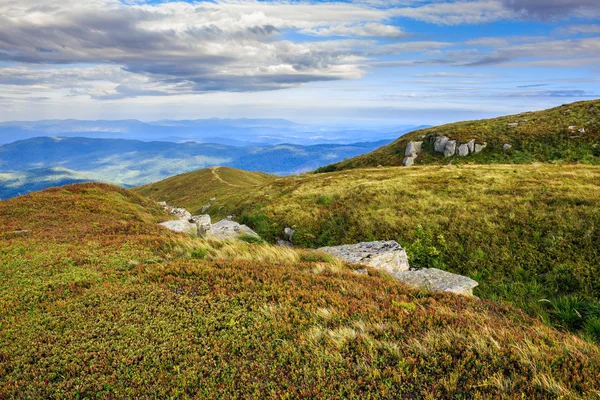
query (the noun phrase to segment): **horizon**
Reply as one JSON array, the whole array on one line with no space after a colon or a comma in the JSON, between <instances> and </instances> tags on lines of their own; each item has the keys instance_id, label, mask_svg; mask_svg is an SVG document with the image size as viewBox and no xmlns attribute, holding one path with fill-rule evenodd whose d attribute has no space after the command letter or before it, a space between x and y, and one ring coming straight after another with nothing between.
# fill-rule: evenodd
<instances>
[{"instance_id":1,"label":"horizon","mask_svg":"<svg viewBox=\"0 0 600 400\"><path fill-rule=\"evenodd\" d=\"M47 0L4 1L0 5L0 14L5 19L0 29L0 121L34 121L54 119L143 121L247 118L291 120L301 124L367 125L433 125L548 109L565 103L600 98L600 6L593 0L476 0L462 1L434 0L270 1L236 0L196 1L95 0L87 2Z\"/></svg>"}]
</instances>

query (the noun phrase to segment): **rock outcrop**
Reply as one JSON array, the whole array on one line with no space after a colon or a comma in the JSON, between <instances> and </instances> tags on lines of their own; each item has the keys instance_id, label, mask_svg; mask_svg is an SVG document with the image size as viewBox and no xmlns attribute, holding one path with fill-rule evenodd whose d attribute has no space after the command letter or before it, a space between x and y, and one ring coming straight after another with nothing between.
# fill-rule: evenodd
<instances>
[{"instance_id":1,"label":"rock outcrop","mask_svg":"<svg viewBox=\"0 0 600 400\"><path fill-rule=\"evenodd\" d=\"M472 139L467 142L461 142L457 140L453 140L446 136L424 136L424 139L429 139L430 143L432 143L434 152L443 153L445 157L451 157L456 156L465 157L470 155L479 153L486 148L487 143L476 143L476 139ZM405 152L405 156L402 162L402 166L410 166L414 165L416 159L423 148L423 141L419 142L409 142L406 147Z\"/></svg>"},{"instance_id":2,"label":"rock outcrop","mask_svg":"<svg viewBox=\"0 0 600 400\"><path fill-rule=\"evenodd\" d=\"M260 239L259 235L247 226L238 223L234 221L226 220L222 220L212 225L212 229L210 233L210 236L220 239L232 239L237 238L242 235L246 235L256 237L254 238Z\"/></svg>"},{"instance_id":3,"label":"rock outcrop","mask_svg":"<svg viewBox=\"0 0 600 400\"><path fill-rule=\"evenodd\" d=\"M414 165L415 160L418 156L418 155L422 150L423 141L417 142L409 142L406 147L405 152L405 157L403 160L403 166L410 166Z\"/></svg>"},{"instance_id":4,"label":"rock outcrop","mask_svg":"<svg viewBox=\"0 0 600 400\"><path fill-rule=\"evenodd\" d=\"M405 250L396 241L383 241L381 242L365 242L356 244L322 248L318 250L339 258L348 263L363 264L388 273L399 281L411 286L428 290L448 292L469 296L473 294L473 288L479 284L470 278L433 268L414 269L410 268Z\"/></svg>"}]
</instances>

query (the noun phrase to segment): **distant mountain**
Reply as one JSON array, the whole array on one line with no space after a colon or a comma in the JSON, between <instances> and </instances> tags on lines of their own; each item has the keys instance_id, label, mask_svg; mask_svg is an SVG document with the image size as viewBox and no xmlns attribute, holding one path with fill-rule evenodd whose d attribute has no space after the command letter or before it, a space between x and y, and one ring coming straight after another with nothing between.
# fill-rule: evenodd
<instances>
[{"instance_id":1,"label":"distant mountain","mask_svg":"<svg viewBox=\"0 0 600 400\"><path fill-rule=\"evenodd\" d=\"M254 146L238 147L216 144L160 142L147 142L134 140L82 138L39 137L0 145L0 183L3 187L0 198L6 198L51 186L83 181L101 181L126 186L140 185L159 180L175 175L207 167L220 165L280 175L286 175L310 171L322 166L371 151L388 143L384 141L336 145L326 144L307 146L284 144L273 146Z\"/></svg>"},{"instance_id":2,"label":"distant mountain","mask_svg":"<svg viewBox=\"0 0 600 400\"><path fill-rule=\"evenodd\" d=\"M17 196L55 186L62 186L76 183L93 182L94 179L87 177L83 174L65 168L57 167L45 168L13 173L0 173L0 199L5 199Z\"/></svg>"},{"instance_id":3,"label":"distant mountain","mask_svg":"<svg viewBox=\"0 0 600 400\"><path fill-rule=\"evenodd\" d=\"M281 119L213 119L195 120L164 120L152 122L143 122L135 120L97 121L64 120L18 121L0 123L0 144L39 137L80 137L153 141L216 143L230 146L271 145L287 143L299 145L330 144L346 144L387 139L391 140L403 133L413 130L415 126L405 126L359 129L353 128L304 125Z\"/></svg>"},{"instance_id":4,"label":"distant mountain","mask_svg":"<svg viewBox=\"0 0 600 400\"><path fill-rule=\"evenodd\" d=\"M573 162L600 165L600 99L573 103L546 110L483 120L459 122L415 131L402 136L394 142L375 151L322 168L318 172L329 172L339 170L379 166L398 166L403 164L408 143L412 141L423 142L422 150L414 161L414 165L459 163L490 164L520 164L536 162ZM464 150L462 157L458 153L458 145L452 155L441 153L442 147L434 145L435 138L446 138L453 144L467 144L471 142L480 146L477 153Z\"/></svg>"}]
</instances>

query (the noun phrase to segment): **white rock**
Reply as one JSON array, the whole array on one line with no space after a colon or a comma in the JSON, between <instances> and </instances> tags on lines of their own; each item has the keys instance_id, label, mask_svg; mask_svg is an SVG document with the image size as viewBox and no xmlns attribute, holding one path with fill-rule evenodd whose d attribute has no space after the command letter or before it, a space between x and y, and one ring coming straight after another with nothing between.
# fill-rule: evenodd
<instances>
[{"instance_id":1,"label":"white rock","mask_svg":"<svg viewBox=\"0 0 600 400\"><path fill-rule=\"evenodd\" d=\"M200 235L204 235L208 233L212 230L211 218L210 215L199 215L197 216L193 216L190 221L192 223L196 225L198 234Z\"/></svg>"},{"instance_id":2,"label":"white rock","mask_svg":"<svg viewBox=\"0 0 600 400\"><path fill-rule=\"evenodd\" d=\"M484 149L487 147L487 143L483 143L485 144L475 144L474 147L474 153L479 153Z\"/></svg>"},{"instance_id":3,"label":"white rock","mask_svg":"<svg viewBox=\"0 0 600 400\"><path fill-rule=\"evenodd\" d=\"M508 123L508 126L511 127L515 127L519 125L519 123L517 122L513 123Z\"/></svg>"},{"instance_id":4,"label":"white rock","mask_svg":"<svg viewBox=\"0 0 600 400\"><path fill-rule=\"evenodd\" d=\"M284 230L285 235L287 235L290 242L294 241L293 240L293 236L294 236L296 232L297 231L289 227L286 227Z\"/></svg>"},{"instance_id":5,"label":"white rock","mask_svg":"<svg viewBox=\"0 0 600 400\"><path fill-rule=\"evenodd\" d=\"M403 166L408 167L414 165L414 161L416 157L411 156L409 157L405 157L402 162Z\"/></svg>"},{"instance_id":6,"label":"white rock","mask_svg":"<svg viewBox=\"0 0 600 400\"><path fill-rule=\"evenodd\" d=\"M425 268L423 269L399 272L392 274L396 279L410 286L422 289L443 292L448 292L462 295L473 296L473 290L479 283L467 277L432 268Z\"/></svg>"},{"instance_id":7,"label":"white rock","mask_svg":"<svg viewBox=\"0 0 600 400\"><path fill-rule=\"evenodd\" d=\"M409 265L407 256L405 251L396 241L378 241L374 242L366 242L355 244L321 248L319 250L339 258L348 263L361 264L373 267L387 272L391 274L409 270Z\"/></svg>"},{"instance_id":8,"label":"white rock","mask_svg":"<svg viewBox=\"0 0 600 400\"><path fill-rule=\"evenodd\" d=\"M237 238L242 235L248 235L260 238L258 234L251 229L245 225L242 225L236 222L224 219L212 225L212 228L209 234L214 237L220 239L226 239Z\"/></svg>"},{"instance_id":9,"label":"white rock","mask_svg":"<svg viewBox=\"0 0 600 400\"><path fill-rule=\"evenodd\" d=\"M585 133L585 131L586 133L585 128L582 128L577 131L580 133Z\"/></svg>"},{"instance_id":10,"label":"white rock","mask_svg":"<svg viewBox=\"0 0 600 400\"><path fill-rule=\"evenodd\" d=\"M459 145L457 151L459 156L464 157L469 155L469 145L466 143Z\"/></svg>"},{"instance_id":11,"label":"white rock","mask_svg":"<svg viewBox=\"0 0 600 400\"><path fill-rule=\"evenodd\" d=\"M409 142L406 147L405 152L405 156L410 157L410 156L414 156L421 152L422 150L422 146L423 142L421 141L419 142Z\"/></svg>"},{"instance_id":12,"label":"white rock","mask_svg":"<svg viewBox=\"0 0 600 400\"><path fill-rule=\"evenodd\" d=\"M569 126L568 129L571 130L575 130L578 128L575 126Z\"/></svg>"},{"instance_id":13,"label":"white rock","mask_svg":"<svg viewBox=\"0 0 600 400\"><path fill-rule=\"evenodd\" d=\"M504 144L503 147L503 151L505 152L509 151L512 147L512 145L510 144Z\"/></svg>"},{"instance_id":14,"label":"white rock","mask_svg":"<svg viewBox=\"0 0 600 400\"><path fill-rule=\"evenodd\" d=\"M467 143L469 153L474 153L475 149L475 139L471 140Z\"/></svg>"},{"instance_id":15,"label":"white rock","mask_svg":"<svg viewBox=\"0 0 600 400\"><path fill-rule=\"evenodd\" d=\"M163 222L158 225L163 226L168 229L176 232L187 233L196 233L197 229L196 225L185 220L176 220Z\"/></svg>"},{"instance_id":16,"label":"white rock","mask_svg":"<svg viewBox=\"0 0 600 400\"><path fill-rule=\"evenodd\" d=\"M205 214L211 207L210 203L209 205L206 205L202 207L201 212L203 214Z\"/></svg>"}]
</instances>

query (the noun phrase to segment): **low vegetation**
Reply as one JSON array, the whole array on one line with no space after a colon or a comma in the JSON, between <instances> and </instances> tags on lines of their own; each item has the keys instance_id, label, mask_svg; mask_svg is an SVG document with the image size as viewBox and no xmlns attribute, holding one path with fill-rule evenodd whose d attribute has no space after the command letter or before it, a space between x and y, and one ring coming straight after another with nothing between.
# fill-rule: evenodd
<instances>
[{"instance_id":1,"label":"low vegetation","mask_svg":"<svg viewBox=\"0 0 600 400\"><path fill-rule=\"evenodd\" d=\"M442 154L433 152L432 146L425 145L425 151L416 159L415 164L420 165L436 164L445 165L449 163L460 164L528 164L535 162L581 163L600 166L600 107L600 99L569 104L543 111L531 112L491 119L455 123L414 131L403 136L393 143L369 153L318 169L317 172L330 172L347 169L382 166L401 166L407 143L411 141L421 141L429 137L444 136L465 143L473 139L480 143L487 143L487 147L480 153L468 156L445 158ZM503 151L503 144L509 144L513 147L507 152Z\"/></svg>"},{"instance_id":2,"label":"low vegetation","mask_svg":"<svg viewBox=\"0 0 600 400\"><path fill-rule=\"evenodd\" d=\"M352 267L314 251L274 247L268 244L206 240L173 233L155 224L168 218L155 203L123 189L97 184L85 184L44 191L0 203L0 398L362 398L600 398L600 348L569 333L559 332L509 306L487 300L412 290L371 269L368 275L354 273ZM595 173L570 171L581 193L594 186ZM419 257L437 257L429 247L441 247L441 239L429 239L422 232ZM313 213L326 212L319 207L339 208L346 199L343 195L328 204L316 205L317 192L313 193ZM505 177L503 170L481 174L462 172L470 180ZM292 179L295 196L310 196L306 188L300 189L301 180ZM344 175L337 174L328 187L342 189ZM557 188L548 181L551 199L557 199ZM507 185L517 173L510 171L502 185ZM306 230L298 238L308 243L309 237ZM447 201L455 185L447 184ZM453 236L444 239L453 250ZM495 223L492 215L484 224ZM475 211L468 202L465 211Z\"/></svg>"},{"instance_id":3,"label":"low vegetation","mask_svg":"<svg viewBox=\"0 0 600 400\"><path fill-rule=\"evenodd\" d=\"M578 332L587 339L600 341L600 259L598 251L600 247L600 168L591 166L528 165L458 166L365 169L276 179L261 185L231 190L221 204L223 209L210 211L216 219L225 214L236 214L240 221L250 226L271 243L284 236L284 227L296 229L294 243L301 247L315 247L375 240L396 240L406 248L413 266L434 267L469 276L481 283L474 293L480 297L512 303L551 325ZM189 199L211 195L213 188L199 184L187 186L186 198L169 198L174 204L200 211ZM173 185L168 180L144 188L142 192L162 201ZM187 176L206 176L205 170Z\"/></svg>"}]
</instances>

